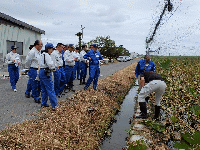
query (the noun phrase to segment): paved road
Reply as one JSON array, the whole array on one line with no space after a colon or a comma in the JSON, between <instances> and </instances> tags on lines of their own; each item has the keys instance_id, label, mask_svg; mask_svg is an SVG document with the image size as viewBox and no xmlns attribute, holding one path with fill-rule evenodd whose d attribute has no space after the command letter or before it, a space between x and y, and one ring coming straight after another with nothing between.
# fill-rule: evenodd
<instances>
[{"instance_id":1,"label":"paved road","mask_svg":"<svg viewBox=\"0 0 200 150\"><path fill-rule=\"evenodd\" d=\"M36 111L41 109L40 104L35 103L33 99L34 98L26 98L25 96L25 92L28 80L28 76L21 76L17 84L17 92L13 92L10 85L9 79L0 79L0 130L4 129L6 126L17 122L21 122L25 120L29 119L34 116L29 115ZM104 76L100 76L99 80L100 79L104 79L108 76L113 74L119 70L121 70L125 67L130 65L130 64L135 62L138 60L130 60L132 61L125 62L121 62L113 64L101 66L101 73ZM79 85L80 80L75 80L74 83L74 89L76 90L80 90L84 88L84 85ZM62 101L66 99L66 97L71 97L73 96L73 92L69 92L62 97L57 99L59 100L57 101Z\"/></svg>"}]
</instances>

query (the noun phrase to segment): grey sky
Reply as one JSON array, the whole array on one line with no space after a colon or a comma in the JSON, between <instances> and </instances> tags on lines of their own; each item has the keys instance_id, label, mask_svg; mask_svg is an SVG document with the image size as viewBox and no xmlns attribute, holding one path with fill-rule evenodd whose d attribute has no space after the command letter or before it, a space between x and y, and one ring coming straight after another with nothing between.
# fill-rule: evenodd
<instances>
[{"instance_id":1,"label":"grey sky","mask_svg":"<svg viewBox=\"0 0 200 150\"><path fill-rule=\"evenodd\" d=\"M159 17L164 6L164 0L75 0L31 0L8 0L10 1L0 0L1 4L0 7L0 11L15 18L39 28L45 30L46 34L42 36L43 43L52 42L55 46L58 42L78 44L78 37L74 35L81 30L81 24L85 28L83 41L87 43L98 36L105 36L109 35L111 39L116 41L116 45L124 45L130 52L145 53L145 39L153 30L153 28ZM200 14L199 12L200 0L171 0L174 6L173 12L167 12L155 37L155 42L150 47L155 50L161 47L160 54L167 55L170 53L172 55L200 55L199 48L200 44L199 40L200 36L199 26L200 22Z\"/></svg>"}]
</instances>

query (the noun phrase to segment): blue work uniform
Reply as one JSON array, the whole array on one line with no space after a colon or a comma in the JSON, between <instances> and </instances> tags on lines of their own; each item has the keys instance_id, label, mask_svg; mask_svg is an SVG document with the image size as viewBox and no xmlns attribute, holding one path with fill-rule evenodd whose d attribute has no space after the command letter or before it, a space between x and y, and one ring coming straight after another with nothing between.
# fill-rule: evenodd
<instances>
[{"instance_id":1,"label":"blue work uniform","mask_svg":"<svg viewBox=\"0 0 200 150\"><path fill-rule=\"evenodd\" d=\"M18 63L20 63L20 59L19 54L15 53L13 53L12 51L6 55L6 62L8 65L8 69L10 80L11 86L13 90L16 89L16 84L19 78L19 68ZM13 61L13 60L15 60L14 64Z\"/></svg>"},{"instance_id":2,"label":"blue work uniform","mask_svg":"<svg viewBox=\"0 0 200 150\"><path fill-rule=\"evenodd\" d=\"M30 79L30 77L27 84L27 88L25 94L26 92L27 96L31 97L30 96L30 93L32 89L32 87Z\"/></svg>"},{"instance_id":3,"label":"blue work uniform","mask_svg":"<svg viewBox=\"0 0 200 150\"><path fill-rule=\"evenodd\" d=\"M77 76L77 79L80 79L80 61L79 57L80 59L80 54L75 52L74 53L74 57L78 57L77 61L75 61L75 64L73 74L73 80L76 79Z\"/></svg>"},{"instance_id":4,"label":"blue work uniform","mask_svg":"<svg viewBox=\"0 0 200 150\"><path fill-rule=\"evenodd\" d=\"M149 61L146 65L145 63L145 59L143 59L139 61L136 67L135 72L135 76L137 77L145 71L149 71L156 72L155 67L155 65L153 61Z\"/></svg>"},{"instance_id":5,"label":"blue work uniform","mask_svg":"<svg viewBox=\"0 0 200 150\"><path fill-rule=\"evenodd\" d=\"M80 80L84 80L86 78L87 72L87 63L86 65L87 59L84 59L83 57L86 53L83 49L80 53Z\"/></svg>"},{"instance_id":6,"label":"blue work uniform","mask_svg":"<svg viewBox=\"0 0 200 150\"><path fill-rule=\"evenodd\" d=\"M97 88L97 83L100 72L99 64L99 60L103 60L103 59L99 51L98 51L91 50L87 52L83 57L84 59L88 59L88 61L90 56L91 59L89 63L90 65L90 74L88 79L85 85L85 89L87 89L90 85L93 80L93 89L96 90Z\"/></svg>"},{"instance_id":7,"label":"blue work uniform","mask_svg":"<svg viewBox=\"0 0 200 150\"><path fill-rule=\"evenodd\" d=\"M58 50L54 50L51 55L53 61L55 65L56 71L53 72L54 76L54 86L55 92L57 96L61 94L63 92L65 85L65 69L64 71L63 64L62 55Z\"/></svg>"},{"instance_id":8,"label":"blue work uniform","mask_svg":"<svg viewBox=\"0 0 200 150\"><path fill-rule=\"evenodd\" d=\"M69 50L66 50L64 54L65 66L65 72L66 80L67 84L71 87L73 86L73 74L75 63L74 59L75 57L72 51L71 53Z\"/></svg>"},{"instance_id":9,"label":"blue work uniform","mask_svg":"<svg viewBox=\"0 0 200 150\"><path fill-rule=\"evenodd\" d=\"M55 108L57 105L57 100L56 95L54 89L52 78L52 72L51 70L54 69L55 69L55 65L52 60L49 54L44 52L44 53L41 54L40 64L39 79L40 79L41 91L42 101L41 106L45 106L49 105L47 104L48 96L50 101L50 102L52 106L52 108ZM51 71L49 73L49 78L45 72L46 69L47 71L47 69Z\"/></svg>"},{"instance_id":10,"label":"blue work uniform","mask_svg":"<svg viewBox=\"0 0 200 150\"><path fill-rule=\"evenodd\" d=\"M64 68L65 66L64 55L65 51L64 48L61 53L62 54L63 66Z\"/></svg>"},{"instance_id":11,"label":"blue work uniform","mask_svg":"<svg viewBox=\"0 0 200 150\"><path fill-rule=\"evenodd\" d=\"M38 76L39 61L41 52L39 51L34 47L33 47L28 54L26 58L25 67L29 69L30 69L28 73L29 77L29 79L26 92L27 95L30 95L30 88L31 90L30 85L32 88L32 94L34 98L35 101L37 101L41 98L39 98L40 90L39 79L37 78Z\"/></svg>"},{"instance_id":12,"label":"blue work uniform","mask_svg":"<svg viewBox=\"0 0 200 150\"><path fill-rule=\"evenodd\" d=\"M62 70L64 71L62 71L64 75L64 81L66 85L66 80L65 69L65 65L64 56L65 50L63 49L61 53L62 55L63 65L63 69ZM65 84L64 87L65 89Z\"/></svg>"}]
</instances>

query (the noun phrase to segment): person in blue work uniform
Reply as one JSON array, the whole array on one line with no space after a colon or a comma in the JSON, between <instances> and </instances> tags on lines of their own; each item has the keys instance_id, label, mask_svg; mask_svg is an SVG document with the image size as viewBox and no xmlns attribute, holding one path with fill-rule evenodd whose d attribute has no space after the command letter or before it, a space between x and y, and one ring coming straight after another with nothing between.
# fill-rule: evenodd
<instances>
[{"instance_id":1,"label":"person in blue work uniform","mask_svg":"<svg viewBox=\"0 0 200 150\"><path fill-rule=\"evenodd\" d=\"M140 74L141 74L145 71L149 71L156 72L155 67L155 65L153 61L151 61L150 55L145 55L144 59L140 60L137 65L135 71L135 75L136 79L139 79Z\"/></svg>"},{"instance_id":2,"label":"person in blue work uniform","mask_svg":"<svg viewBox=\"0 0 200 150\"><path fill-rule=\"evenodd\" d=\"M25 97L28 98L30 98L30 93L32 90L32 88L30 78L29 78L26 91L25 93ZM30 51L34 46L35 45L30 45L29 48Z\"/></svg>"},{"instance_id":3,"label":"person in blue work uniform","mask_svg":"<svg viewBox=\"0 0 200 150\"><path fill-rule=\"evenodd\" d=\"M80 85L87 83L85 81L85 80L87 73L87 63L88 65L87 59L84 59L83 57L86 53L87 45L82 45L82 51L80 53Z\"/></svg>"},{"instance_id":4,"label":"person in blue work uniform","mask_svg":"<svg viewBox=\"0 0 200 150\"><path fill-rule=\"evenodd\" d=\"M73 77L74 81L77 77L78 80L80 80L80 60L79 47L76 47L74 53L74 57L78 57L78 58L75 62L75 64L73 73Z\"/></svg>"},{"instance_id":5,"label":"person in blue work uniform","mask_svg":"<svg viewBox=\"0 0 200 150\"><path fill-rule=\"evenodd\" d=\"M92 50L93 49L93 45L90 45L89 49ZM90 64L88 62L89 74L90 76L90 67L89 66ZM88 61L89 61L89 60L88 59Z\"/></svg>"},{"instance_id":6,"label":"person in blue work uniform","mask_svg":"<svg viewBox=\"0 0 200 150\"><path fill-rule=\"evenodd\" d=\"M68 45L69 46L67 43L65 46L64 44L64 47L61 53L62 54L63 66L64 68L65 66L64 55L65 51L69 50L68 49Z\"/></svg>"},{"instance_id":7,"label":"person in blue work uniform","mask_svg":"<svg viewBox=\"0 0 200 150\"><path fill-rule=\"evenodd\" d=\"M61 53L62 55L63 65L64 75L65 73L65 66L64 55L65 51L69 51L68 50L69 45L67 44L65 45L64 46L64 47ZM66 74L65 77L65 82L64 91L67 92L66 89L66 83L67 85L66 80ZM63 94L64 96L64 93Z\"/></svg>"},{"instance_id":8,"label":"person in blue work uniform","mask_svg":"<svg viewBox=\"0 0 200 150\"><path fill-rule=\"evenodd\" d=\"M11 45L11 52L6 55L6 62L8 65L8 70L10 79L11 87L12 85L12 89L15 93L16 91L17 93L16 84L19 78L19 72L20 58L19 54L16 53L17 48L14 44L12 47Z\"/></svg>"},{"instance_id":9,"label":"person in blue work uniform","mask_svg":"<svg viewBox=\"0 0 200 150\"><path fill-rule=\"evenodd\" d=\"M41 107L49 107L49 105L47 104L48 96L53 110L55 110L55 109L57 105L57 100L53 85L52 76L52 70L55 69L55 65L50 55L52 53L53 49L54 48L52 43L47 43L45 46L45 50L41 55L40 62L39 60L40 67L39 76L41 88L42 91L41 92L42 100Z\"/></svg>"},{"instance_id":10,"label":"person in blue work uniform","mask_svg":"<svg viewBox=\"0 0 200 150\"><path fill-rule=\"evenodd\" d=\"M100 64L99 60L102 60L103 62L103 59L99 51L97 51L98 45L99 44L93 44L93 50L88 51L83 57L84 59L88 59L89 61L90 70L90 74L88 79L85 85L84 90L87 90L93 80L93 89L96 90L97 90L97 86L98 78L100 73L99 62Z\"/></svg>"},{"instance_id":11,"label":"person in blue work uniform","mask_svg":"<svg viewBox=\"0 0 200 150\"><path fill-rule=\"evenodd\" d=\"M140 60L137 65L135 71L135 76L137 80L138 78L138 84L140 84L140 75L145 71L149 71L156 72L155 67L155 65L153 61L151 61L151 59L150 55L145 55L144 59ZM147 103L150 97L148 95L145 99Z\"/></svg>"},{"instance_id":12,"label":"person in blue work uniform","mask_svg":"<svg viewBox=\"0 0 200 150\"><path fill-rule=\"evenodd\" d=\"M32 87L32 94L34 99L36 103L41 103L41 98L39 97L40 93L39 88L39 83L38 79L39 80L38 76L39 66L39 62L41 51L43 44L41 40L36 40L34 44L34 46L28 54L26 58L25 64L25 68L29 69L30 71L28 72L30 83ZM25 93L25 96L30 95L30 93Z\"/></svg>"},{"instance_id":13,"label":"person in blue work uniform","mask_svg":"<svg viewBox=\"0 0 200 150\"><path fill-rule=\"evenodd\" d=\"M56 95L57 96L60 98L64 89L65 85L65 73L63 65L62 55L61 51L62 53L63 47L64 47L62 43L58 43L56 47L56 50L53 51L51 55L53 61L55 65L56 69L53 73L54 75L54 87Z\"/></svg>"},{"instance_id":14,"label":"person in blue work uniform","mask_svg":"<svg viewBox=\"0 0 200 150\"><path fill-rule=\"evenodd\" d=\"M76 91L73 89L73 70L75 69L73 69L75 65L75 61L77 61L78 57L75 57L73 51L75 48L73 44L69 44L69 47L67 51L66 50L64 54L65 66L65 73L67 85L67 89L69 89L69 91L74 91L72 92Z\"/></svg>"}]
</instances>

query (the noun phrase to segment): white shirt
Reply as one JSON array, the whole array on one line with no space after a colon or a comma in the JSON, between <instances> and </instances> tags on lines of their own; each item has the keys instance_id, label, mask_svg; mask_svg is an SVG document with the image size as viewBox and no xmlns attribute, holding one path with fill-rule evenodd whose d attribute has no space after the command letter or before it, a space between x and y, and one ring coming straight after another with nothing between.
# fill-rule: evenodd
<instances>
[{"instance_id":1,"label":"white shirt","mask_svg":"<svg viewBox=\"0 0 200 150\"><path fill-rule=\"evenodd\" d=\"M55 67L59 66L62 67L63 65L62 55L58 50L54 50L51 54L52 59L55 65Z\"/></svg>"},{"instance_id":2,"label":"white shirt","mask_svg":"<svg viewBox=\"0 0 200 150\"><path fill-rule=\"evenodd\" d=\"M86 64L87 61L88 60L83 58L83 57L86 53L83 49L80 53L80 60L81 62L85 62Z\"/></svg>"},{"instance_id":3,"label":"white shirt","mask_svg":"<svg viewBox=\"0 0 200 150\"><path fill-rule=\"evenodd\" d=\"M101 61L101 60L99 60L99 67L100 69Z\"/></svg>"},{"instance_id":4,"label":"white shirt","mask_svg":"<svg viewBox=\"0 0 200 150\"><path fill-rule=\"evenodd\" d=\"M77 51L77 54L74 50L73 54L74 52L74 57L78 57L77 61L80 61L80 55Z\"/></svg>"},{"instance_id":5,"label":"white shirt","mask_svg":"<svg viewBox=\"0 0 200 150\"><path fill-rule=\"evenodd\" d=\"M40 57L39 63L40 67L40 68L44 68L55 69L55 65L51 57L48 53L44 52L43 52ZM44 59L45 57L45 61Z\"/></svg>"},{"instance_id":6,"label":"white shirt","mask_svg":"<svg viewBox=\"0 0 200 150\"><path fill-rule=\"evenodd\" d=\"M12 51L6 55L6 60L5 61L9 66L9 64L15 64L16 68L18 65L19 62L20 64L20 58L19 54L15 53L13 53ZM15 60L15 62L13 63L13 60Z\"/></svg>"},{"instance_id":7,"label":"white shirt","mask_svg":"<svg viewBox=\"0 0 200 150\"><path fill-rule=\"evenodd\" d=\"M39 51L34 47L33 47L28 54L26 58L25 65L26 68L30 68L31 67L35 68L39 68L39 61L41 53L41 51Z\"/></svg>"},{"instance_id":8,"label":"white shirt","mask_svg":"<svg viewBox=\"0 0 200 150\"><path fill-rule=\"evenodd\" d=\"M74 58L75 58L74 52L70 52L69 50L67 51L65 51L64 56L65 65L70 66L74 66L75 64Z\"/></svg>"}]
</instances>

